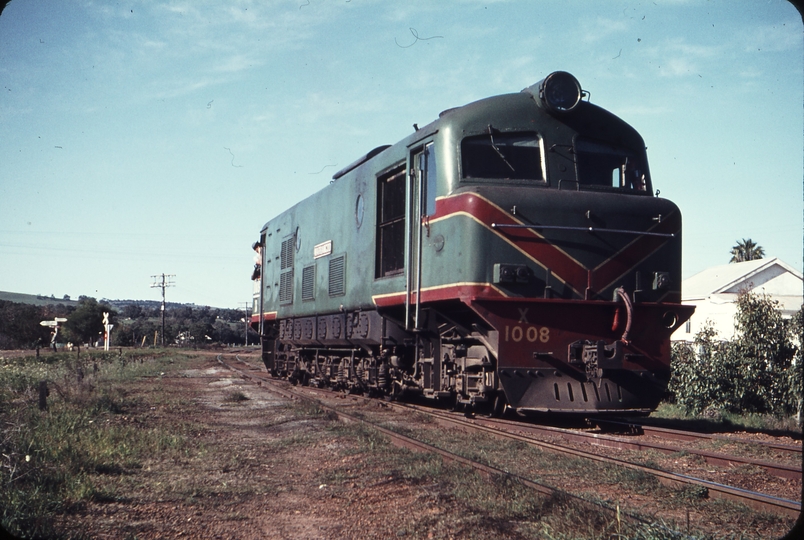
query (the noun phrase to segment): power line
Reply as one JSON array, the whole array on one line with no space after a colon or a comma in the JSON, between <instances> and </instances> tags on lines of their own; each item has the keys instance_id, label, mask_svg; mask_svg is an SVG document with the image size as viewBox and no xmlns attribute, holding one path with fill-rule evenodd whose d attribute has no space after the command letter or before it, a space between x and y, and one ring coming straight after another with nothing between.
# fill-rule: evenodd
<instances>
[{"instance_id":1,"label":"power line","mask_svg":"<svg viewBox=\"0 0 804 540\"><path fill-rule=\"evenodd\" d=\"M163 348L165 345L165 289L168 287L175 286L175 284L172 280L176 276L164 274L158 275L153 275L151 276L154 281L150 288L161 288L162 292L161 317L161 344Z\"/></svg>"},{"instance_id":2,"label":"power line","mask_svg":"<svg viewBox=\"0 0 804 540\"><path fill-rule=\"evenodd\" d=\"M90 255L97 259L127 261L140 261L144 259L179 259L184 260L188 259L207 260L224 260L233 261L244 258L242 253L220 251L213 254L206 254L191 250L183 251L174 250L162 252L156 252L145 246L124 250L103 250L79 249L71 247L58 247L48 248L44 246L0 241L0 251L5 255L36 256L40 253L57 251L61 253L60 257L67 257L80 259Z\"/></svg>"},{"instance_id":3,"label":"power line","mask_svg":"<svg viewBox=\"0 0 804 540\"><path fill-rule=\"evenodd\" d=\"M250 318L249 309L252 303L248 302L240 302L239 304L244 313L244 317L243 321L245 322L245 341L244 341L246 348L248 345L248 331L250 322Z\"/></svg>"}]
</instances>

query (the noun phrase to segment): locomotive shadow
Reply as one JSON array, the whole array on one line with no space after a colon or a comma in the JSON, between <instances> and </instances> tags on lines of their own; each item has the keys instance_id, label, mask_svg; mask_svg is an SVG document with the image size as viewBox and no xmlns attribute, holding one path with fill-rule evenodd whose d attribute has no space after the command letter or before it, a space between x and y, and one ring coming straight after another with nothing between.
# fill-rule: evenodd
<instances>
[{"instance_id":1,"label":"locomotive shadow","mask_svg":"<svg viewBox=\"0 0 804 540\"><path fill-rule=\"evenodd\" d=\"M701 418L691 419L682 419L654 418L650 418L642 418L639 422L652 426L678 430L698 432L711 434L730 433L739 433L764 434L776 437L788 437L794 440L802 441L802 433L786 428L757 428L734 424L726 418L718 420ZM621 421L628 421L624 417Z\"/></svg>"},{"instance_id":2,"label":"locomotive shadow","mask_svg":"<svg viewBox=\"0 0 804 540\"><path fill-rule=\"evenodd\" d=\"M559 415L547 413L538 413L530 412L526 414L519 413L508 407L499 418L529 424L561 428L570 428L574 429L591 427L588 414L563 414ZM403 395L394 399L395 401L417 405L433 409L461 414L469 418L493 418L494 416L488 408L479 407L469 410L454 403L445 400L437 401L418 395Z\"/></svg>"}]
</instances>

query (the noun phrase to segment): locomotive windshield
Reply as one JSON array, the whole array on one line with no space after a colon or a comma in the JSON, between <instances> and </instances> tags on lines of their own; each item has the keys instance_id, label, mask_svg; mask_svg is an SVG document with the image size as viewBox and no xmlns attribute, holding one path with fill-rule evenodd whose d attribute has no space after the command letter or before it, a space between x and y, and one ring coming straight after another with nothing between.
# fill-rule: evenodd
<instances>
[{"instance_id":1,"label":"locomotive windshield","mask_svg":"<svg viewBox=\"0 0 804 540\"><path fill-rule=\"evenodd\" d=\"M640 158L634 153L626 149L600 142L581 139L576 139L575 146L578 180L580 186L590 188L611 188L650 193L647 176Z\"/></svg>"},{"instance_id":2,"label":"locomotive windshield","mask_svg":"<svg viewBox=\"0 0 804 540\"><path fill-rule=\"evenodd\" d=\"M537 134L532 132L504 133L495 132L489 128L489 133L465 138L461 144L462 166L462 174L463 178L529 180L544 181L541 146L541 141Z\"/></svg>"}]
</instances>

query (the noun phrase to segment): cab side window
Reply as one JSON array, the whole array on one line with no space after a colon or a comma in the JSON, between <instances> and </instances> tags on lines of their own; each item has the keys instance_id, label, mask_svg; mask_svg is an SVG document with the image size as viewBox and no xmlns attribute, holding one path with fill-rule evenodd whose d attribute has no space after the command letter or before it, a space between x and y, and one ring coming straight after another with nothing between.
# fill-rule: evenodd
<instances>
[{"instance_id":1,"label":"cab side window","mask_svg":"<svg viewBox=\"0 0 804 540\"><path fill-rule=\"evenodd\" d=\"M378 195L377 240L376 244L377 248L375 272L375 278L394 275L404 272L405 245L405 220L406 188L405 167L401 165L378 177Z\"/></svg>"}]
</instances>

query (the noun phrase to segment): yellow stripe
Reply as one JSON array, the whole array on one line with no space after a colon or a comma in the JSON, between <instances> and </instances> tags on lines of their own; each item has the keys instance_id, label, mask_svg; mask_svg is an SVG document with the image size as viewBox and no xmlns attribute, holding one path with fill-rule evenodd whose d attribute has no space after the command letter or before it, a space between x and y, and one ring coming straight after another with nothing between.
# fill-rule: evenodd
<instances>
[{"instance_id":1,"label":"yellow stripe","mask_svg":"<svg viewBox=\"0 0 804 540\"><path fill-rule=\"evenodd\" d=\"M423 287L421 293L453 287L471 286L487 287L491 288L498 292L501 296L505 297L509 296L497 286L491 283L483 282L460 282L428 287ZM388 298L396 296L404 296L406 291L398 291L400 292L386 293L372 296L372 300L376 306L378 299Z\"/></svg>"}]
</instances>

